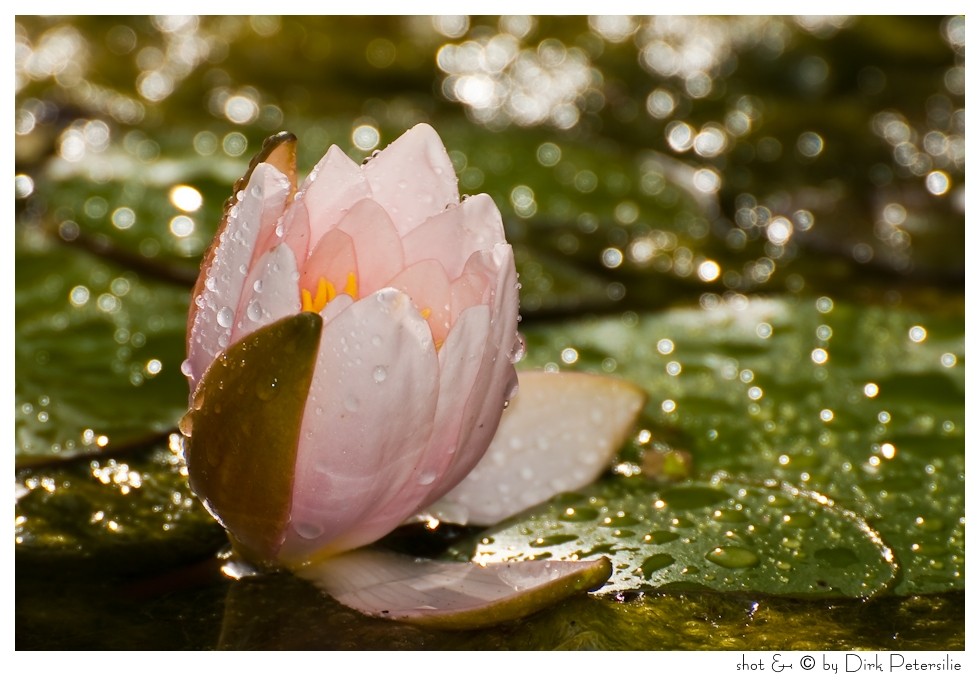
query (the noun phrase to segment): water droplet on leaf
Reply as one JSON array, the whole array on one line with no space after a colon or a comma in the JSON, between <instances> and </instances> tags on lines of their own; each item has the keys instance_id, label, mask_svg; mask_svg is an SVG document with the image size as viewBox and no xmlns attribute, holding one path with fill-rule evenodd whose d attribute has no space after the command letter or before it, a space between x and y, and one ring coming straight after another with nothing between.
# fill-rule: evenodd
<instances>
[{"instance_id":1,"label":"water droplet on leaf","mask_svg":"<svg viewBox=\"0 0 980 681\"><path fill-rule=\"evenodd\" d=\"M753 567L759 563L759 558L757 554L748 549L740 547L717 547L707 554L706 558L713 563L725 568L733 569Z\"/></svg>"}]
</instances>

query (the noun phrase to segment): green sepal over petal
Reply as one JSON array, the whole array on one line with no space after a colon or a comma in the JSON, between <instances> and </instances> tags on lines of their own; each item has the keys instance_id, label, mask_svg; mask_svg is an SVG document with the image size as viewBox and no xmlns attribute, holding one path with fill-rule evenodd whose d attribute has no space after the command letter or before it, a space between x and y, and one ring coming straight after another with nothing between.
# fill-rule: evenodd
<instances>
[{"instance_id":1,"label":"green sepal over petal","mask_svg":"<svg viewBox=\"0 0 980 681\"><path fill-rule=\"evenodd\" d=\"M262 563L272 561L278 551L290 513L295 463L304 409L314 371L323 321L318 314L301 313L266 326L235 343L211 364L197 388L192 407L180 424L188 440L185 450L191 487L232 536L233 543L246 559Z\"/></svg>"}]
</instances>

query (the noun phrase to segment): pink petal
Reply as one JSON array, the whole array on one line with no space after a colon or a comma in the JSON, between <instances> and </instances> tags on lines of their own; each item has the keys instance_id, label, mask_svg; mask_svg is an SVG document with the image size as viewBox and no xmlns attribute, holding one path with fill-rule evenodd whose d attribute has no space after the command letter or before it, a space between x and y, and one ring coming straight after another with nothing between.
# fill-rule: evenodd
<instances>
[{"instance_id":1,"label":"pink petal","mask_svg":"<svg viewBox=\"0 0 980 681\"><path fill-rule=\"evenodd\" d=\"M484 253L475 253L468 260L461 275L451 285L451 313L453 324L466 309L476 305L484 305L489 303L492 286L498 275L492 265L492 260L488 259Z\"/></svg>"},{"instance_id":2,"label":"pink petal","mask_svg":"<svg viewBox=\"0 0 980 681\"><path fill-rule=\"evenodd\" d=\"M354 204L336 227L351 237L357 260L357 283L359 291L362 296L380 289L404 268L404 261L401 241L388 215L380 205L369 199Z\"/></svg>"},{"instance_id":3,"label":"pink petal","mask_svg":"<svg viewBox=\"0 0 980 681\"><path fill-rule=\"evenodd\" d=\"M299 294L296 284L298 276L295 257L287 244L283 243L261 256L249 272L236 316L235 328L230 339L232 343L261 327L266 326L284 317L299 313L301 308Z\"/></svg>"},{"instance_id":4,"label":"pink petal","mask_svg":"<svg viewBox=\"0 0 980 681\"><path fill-rule=\"evenodd\" d=\"M487 454L460 484L443 497L430 512L439 517L439 504L448 504L456 519L460 505L468 510L468 523L490 525L560 493L579 488L593 481L605 470L627 437L645 401L645 393L634 384L615 378L577 373L520 372L520 390L505 412Z\"/></svg>"},{"instance_id":5,"label":"pink petal","mask_svg":"<svg viewBox=\"0 0 980 681\"><path fill-rule=\"evenodd\" d=\"M445 479L446 472L455 466L468 470L478 463L485 450L479 449L460 449L459 444L461 431L477 427L478 410L465 408L466 400L472 393L486 347L490 323L490 310L485 306L479 306L468 311L453 328L445 344L439 352L439 390L431 438L424 450L416 467L423 479L436 481L421 499L414 488L394 490L385 505L385 512L409 508L410 514L441 497L458 482L459 478Z\"/></svg>"},{"instance_id":6,"label":"pink petal","mask_svg":"<svg viewBox=\"0 0 980 681\"><path fill-rule=\"evenodd\" d=\"M517 389L517 377L511 362L517 341L518 291L511 247L507 245L498 245L489 253L483 254L488 266L495 271L497 280L489 304L491 315L484 348L478 359L468 360L480 362L468 394L462 392L466 386L455 389L458 399L465 399L461 417L463 425L458 438L456 455L440 477L437 494L447 492L466 476L489 445L500 419L505 405ZM461 342L468 350L476 344L472 341ZM433 500L438 497L430 495Z\"/></svg>"},{"instance_id":7,"label":"pink petal","mask_svg":"<svg viewBox=\"0 0 980 681\"><path fill-rule=\"evenodd\" d=\"M346 211L360 200L371 196L371 189L362 175L360 167L335 145L330 147L325 155L317 164L303 183L298 193L307 207L311 229L309 247L311 251L326 232L338 224Z\"/></svg>"},{"instance_id":8,"label":"pink petal","mask_svg":"<svg viewBox=\"0 0 980 681\"><path fill-rule=\"evenodd\" d=\"M427 258L435 258L442 262L450 278L454 279L460 276L469 257L477 251L489 250L495 245L505 243L504 229L501 216L492 199L486 193L466 199L460 204L428 219L403 238L406 262L410 263Z\"/></svg>"},{"instance_id":9,"label":"pink petal","mask_svg":"<svg viewBox=\"0 0 980 681\"><path fill-rule=\"evenodd\" d=\"M441 264L435 260L423 260L409 266L388 283L388 287L395 288L409 294L413 303L428 323L437 347L441 346L449 333L451 317L451 290L450 283Z\"/></svg>"},{"instance_id":10,"label":"pink petal","mask_svg":"<svg viewBox=\"0 0 980 681\"><path fill-rule=\"evenodd\" d=\"M436 414L436 424L428 450L431 455L440 457L439 484L426 499L427 504L441 497L457 483L459 474L447 478L447 471L454 468L463 474L477 464L485 451L480 440L469 446L462 446L463 434L482 427L477 421L480 415L473 399L484 356L487 351L491 325L490 308L480 305L467 310L456 323L440 352L440 391Z\"/></svg>"},{"instance_id":11,"label":"pink petal","mask_svg":"<svg viewBox=\"0 0 980 681\"><path fill-rule=\"evenodd\" d=\"M302 269L310 250L311 230L310 220L306 204L301 195L297 195L280 221L282 235L278 236L278 228L274 235L273 244L281 240L288 244L296 259L298 268Z\"/></svg>"},{"instance_id":12,"label":"pink petal","mask_svg":"<svg viewBox=\"0 0 980 681\"><path fill-rule=\"evenodd\" d=\"M304 561L316 552L336 552L369 543L389 532L416 509L432 481L418 478L414 469L429 440L438 387L438 365L429 330L405 294L392 289L385 289L351 304L324 326L315 372L304 414L296 467L296 485L291 512L291 523L279 558L290 564ZM395 490L405 487L417 491L405 508L389 508L382 514L378 511Z\"/></svg>"},{"instance_id":13,"label":"pink petal","mask_svg":"<svg viewBox=\"0 0 980 681\"><path fill-rule=\"evenodd\" d=\"M601 587L613 572L608 558L591 561L532 561L491 563L485 566L471 562L467 563L435 561L363 548L302 569L298 575L313 582L344 605L369 615L448 629L468 629L486 627L514 620L546 608L576 593Z\"/></svg>"},{"instance_id":14,"label":"pink petal","mask_svg":"<svg viewBox=\"0 0 980 681\"><path fill-rule=\"evenodd\" d=\"M330 283L338 294L344 291L351 276L356 283L358 270L353 241L349 235L339 230L334 230L327 233L316 246L304 266L299 281L299 288L310 292L311 298L316 296L320 278Z\"/></svg>"},{"instance_id":15,"label":"pink petal","mask_svg":"<svg viewBox=\"0 0 980 681\"><path fill-rule=\"evenodd\" d=\"M253 171L247 186L240 194L239 202L232 207L200 274L194 297L189 324L188 347L188 360L185 367L190 383L192 395L203 373L217 355L228 346L248 269L259 234L278 218L292 189L289 179L272 165L261 162Z\"/></svg>"},{"instance_id":16,"label":"pink petal","mask_svg":"<svg viewBox=\"0 0 980 681\"><path fill-rule=\"evenodd\" d=\"M436 132L427 124L419 124L408 131L371 159L360 170L370 185L372 197L382 205L389 214L399 233L404 236L427 219L445 210L447 206L459 203L456 174L441 140Z\"/></svg>"}]
</instances>

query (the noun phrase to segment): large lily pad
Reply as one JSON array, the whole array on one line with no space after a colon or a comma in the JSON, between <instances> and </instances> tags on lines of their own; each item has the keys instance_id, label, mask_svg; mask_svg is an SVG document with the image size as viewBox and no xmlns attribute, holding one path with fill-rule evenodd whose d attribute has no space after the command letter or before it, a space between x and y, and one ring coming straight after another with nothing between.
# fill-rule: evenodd
<instances>
[{"instance_id":1,"label":"large lily pad","mask_svg":"<svg viewBox=\"0 0 980 681\"><path fill-rule=\"evenodd\" d=\"M527 331L529 352L525 362L554 369L573 364L576 370L615 371L643 386L651 397L634 454L621 471L638 475L658 454L658 447L691 453L697 472L776 480L830 499L874 525L904 568L897 590L902 593L960 588L963 584L965 467L962 327L939 306L929 314L893 307L858 307L825 297L816 299L771 298L750 300L738 297L707 302L701 309L680 309L661 315L637 315L539 327Z\"/></svg>"},{"instance_id":2,"label":"large lily pad","mask_svg":"<svg viewBox=\"0 0 980 681\"><path fill-rule=\"evenodd\" d=\"M477 540L473 561L489 564L508 560L589 559L597 555L608 555L616 571L601 591L710 589L808 596L825 595L868 597L884 591L898 573L891 550L865 521L832 505L827 499L776 483L756 484L718 479L705 483L687 483L657 490L635 480L611 482L583 489L580 494L565 494L513 522L491 530Z\"/></svg>"},{"instance_id":3,"label":"large lily pad","mask_svg":"<svg viewBox=\"0 0 980 681\"><path fill-rule=\"evenodd\" d=\"M53 242L35 232L26 247L18 249L16 265L16 341L15 422L17 463L27 465L141 443L173 429L186 405L186 381L179 369L183 360L187 289L163 284L134 271Z\"/></svg>"}]
</instances>

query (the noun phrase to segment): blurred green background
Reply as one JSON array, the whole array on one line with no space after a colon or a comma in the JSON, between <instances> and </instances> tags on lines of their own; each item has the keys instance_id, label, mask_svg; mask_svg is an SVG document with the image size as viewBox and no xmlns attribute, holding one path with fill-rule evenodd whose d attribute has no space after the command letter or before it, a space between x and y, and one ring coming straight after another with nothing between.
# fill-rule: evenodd
<instances>
[{"instance_id":1,"label":"blurred green background","mask_svg":"<svg viewBox=\"0 0 980 681\"><path fill-rule=\"evenodd\" d=\"M16 19L16 440L16 644L18 648L374 648L959 649L964 647L964 397L965 23L963 17L105 17ZM445 141L465 194L489 193L500 207L518 262L528 353L519 368L587 371L625 377L642 385L650 399L633 437L603 480L486 530L404 528L385 541L395 549L453 560L477 554L524 558L610 555L616 571L607 587L511 625L467 633L443 633L362 618L293 576L275 574L234 582L219 574L224 535L189 492L175 425L188 404L181 364L189 292L231 186L266 137L284 128L298 134L300 170L307 171L331 143L362 159L419 121L430 121Z\"/></svg>"}]
</instances>

